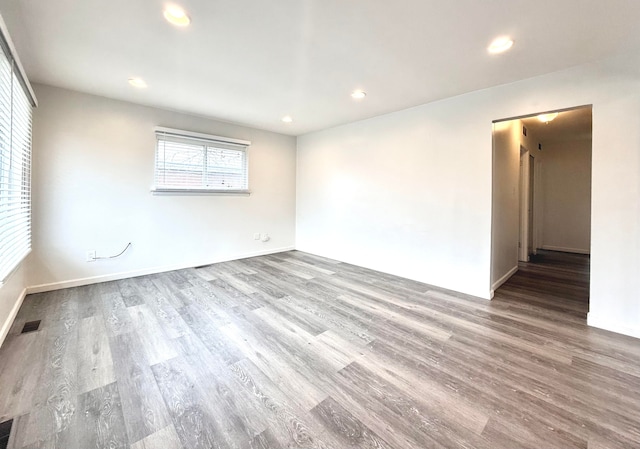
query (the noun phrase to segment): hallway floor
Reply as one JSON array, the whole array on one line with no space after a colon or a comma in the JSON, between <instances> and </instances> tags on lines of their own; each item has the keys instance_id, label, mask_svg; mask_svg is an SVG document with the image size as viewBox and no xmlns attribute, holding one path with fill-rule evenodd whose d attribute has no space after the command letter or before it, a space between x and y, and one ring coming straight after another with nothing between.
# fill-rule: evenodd
<instances>
[{"instance_id":1,"label":"hallway floor","mask_svg":"<svg viewBox=\"0 0 640 449\"><path fill-rule=\"evenodd\" d=\"M496 304L502 302L527 304L539 312L549 311L560 312L565 319L584 323L586 319L589 306L589 283L590 261L589 255L567 253L552 251L539 250L537 255L531 256L531 262L519 262L519 271L497 290L493 302Z\"/></svg>"}]
</instances>

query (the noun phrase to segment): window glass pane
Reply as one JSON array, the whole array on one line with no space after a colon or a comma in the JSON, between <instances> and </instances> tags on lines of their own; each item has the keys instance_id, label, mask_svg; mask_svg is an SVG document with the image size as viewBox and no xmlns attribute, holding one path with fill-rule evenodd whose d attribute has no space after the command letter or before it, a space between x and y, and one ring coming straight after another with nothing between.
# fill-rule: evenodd
<instances>
[{"instance_id":1,"label":"window glass pane","mask_svg":"<svg viewBox=\"0 0 640 449\"><path fill-rule=\"evenodd\" d=\"M156 181L158 186L171 187L187 187L202 184L204 159L204 146L200 145L159 141L158 159L157 166L157 176Z\"/></svg>"},{"instance_id":2,"label":"window glass pane","mask_svg":"<svg viewBox=\"0 0 640 449\"><path fill-rule=\"evenodd\" d=\"M207 154L206 187L214 189L246 189L245 177L245 152L241 151L215 148L213 147L207 147Z\"/></svg>"},{"instance_id":3,"label":"window glass pane","mask_svg":"<svg viewBox=\"0 0 640 449\"><path fill-rule=\"evenodd\" d=\"M158 132L157 139L155 186L157 190L167 189L174 190L248 190L248 174L246 147L242 145L227 143L220 143L212 144L213 140L209 141L200 138L189 138L188 134L182 135L172 134L168 136Z\"/></svg>"}]
</instances>

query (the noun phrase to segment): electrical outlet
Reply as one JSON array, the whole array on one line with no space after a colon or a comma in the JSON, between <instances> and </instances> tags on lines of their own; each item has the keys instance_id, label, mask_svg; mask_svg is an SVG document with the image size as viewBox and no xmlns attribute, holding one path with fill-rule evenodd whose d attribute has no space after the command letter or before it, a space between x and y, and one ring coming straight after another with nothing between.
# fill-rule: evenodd
<instances>
[{"instance_id":1,"label":"electrical outlet","mask_svg":"<svg viewBox=\"0 0 640 449\"><path fill-rule=\"evenodd\" d=\"M260 240L261 236L260 237L260 233L254 233L253 238L255 240Z\"/></svg>"},{"instance_id":2,"label":"electrical outlet","mask_svg":"<svg viewBox=\"0 0 640 449\"><path fill-rule=\"evenodd\" d=\"M265 234L262 234L262 239L261 237L262 242L268 242L270 239L269 235L267 233L263 233Z\"/></svg>"},{"instance_id":3,"label":"electrical outlet","mask_svg":"<svg viewBox=\"0 0 640 449\"><path fill-rule=\"evenodd\" d=\"M96 251L94 250L90 250L86 252L86 261L89 262L94 262L96 259Z\"/></svg>"}]
</instances>

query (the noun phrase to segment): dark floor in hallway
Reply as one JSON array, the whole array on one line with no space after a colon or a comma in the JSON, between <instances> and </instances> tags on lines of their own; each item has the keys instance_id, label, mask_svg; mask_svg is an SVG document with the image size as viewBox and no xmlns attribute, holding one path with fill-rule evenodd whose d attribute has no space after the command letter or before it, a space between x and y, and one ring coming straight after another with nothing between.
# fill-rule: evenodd
<instances>
[{"instance_id":1,"label":"dark floor in hallway","mask_svg":"<svg viewBox=\"0 0 640 449\"><path fill-rule=\"evenodd\" d=\"M530 262L520 262L518 272L507 281L496 293L494 299L496 303L503 301L510 302L520 302L537 306L541 309L561 312L566 315L585 321L587 316L589 301L589 281L590 259L588 255L539 250L537 254L531 256Z\"/></svg>"}]
</instances>

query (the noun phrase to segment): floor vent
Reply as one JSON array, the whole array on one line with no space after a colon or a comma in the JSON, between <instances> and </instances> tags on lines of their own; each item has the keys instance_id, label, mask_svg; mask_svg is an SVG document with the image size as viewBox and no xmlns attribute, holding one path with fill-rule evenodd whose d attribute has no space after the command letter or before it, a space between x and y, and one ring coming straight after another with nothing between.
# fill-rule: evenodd
<instances>
[{"instance_id":1,"label":"floor vent","mask_svg":"<svg viewBox=\"0 0 640 449\"><path fill-rule=\"evenodd\" d=\"M13 419L0 423L0 449L6 449L8 446L9 439L13 422Z\"/></svg>"},{"instance_id":2,"label":"floor vent","mask_svg":"<svg viewBox=\"0 0 640 449\"><path fill-rule=\"evenodd\" d=\"M41 321L42 320L36 320L38 321L34 321L26 322L21 333L25 333L37 331L39 328Z\"/></svg>"}]
</instances>

